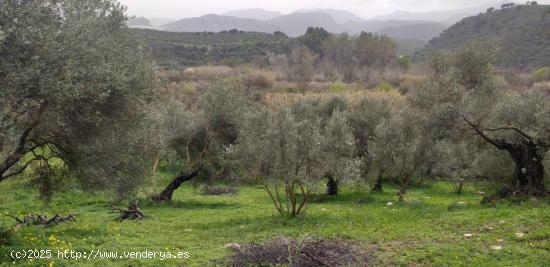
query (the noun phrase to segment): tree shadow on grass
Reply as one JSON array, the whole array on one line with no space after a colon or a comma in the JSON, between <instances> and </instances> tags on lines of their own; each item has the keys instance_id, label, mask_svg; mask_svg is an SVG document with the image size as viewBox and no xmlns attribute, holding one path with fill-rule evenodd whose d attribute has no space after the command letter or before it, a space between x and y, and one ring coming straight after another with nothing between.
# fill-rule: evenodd
<instances>
[{"instance_id":1,"label":"tree shadow on grass","mask_svg":"<svg viewBox=\"0 0 550 267\"><path fill-rule=\"evenodd\" d=\"M303 226L308 225L313 226L329 222L332 223L337 224L341 222L342 216L327 214L304 214L297 217L291 218L274 213L268 215L263 212L255 216L251 216L204 222L194 224L194 228L206 230L222 229L231 233L240 231L244 232L265 233L273 233L275 234L283 230L299 233Z\"/></svg>"},{"instance_id":2,"label":"tree shadow on grass","mask_svg":"<svg viewBox=\"0 0 550 267\"><path fill-rule=\"evenodd\" d=\"M214 202L201 202L194 200L173 200L165 202L156 202L149 200L142 200L139 205L144 208L171 208L192 210L197 209L233 209L241 207L241 205L236 203Z\"/></svg>"}]
</instances>

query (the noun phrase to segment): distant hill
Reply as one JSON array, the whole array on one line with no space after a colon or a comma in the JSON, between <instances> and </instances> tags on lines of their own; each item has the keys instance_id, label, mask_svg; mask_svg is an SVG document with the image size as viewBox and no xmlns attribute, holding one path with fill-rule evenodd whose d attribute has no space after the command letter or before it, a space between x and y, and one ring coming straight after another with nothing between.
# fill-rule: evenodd
<instances>
[{"instance_id":1,"label":"distant hill","mask_svg":"<svg viewBox=\"0 0 550 267\"><path fill-rule=\"evenodd\" d=\"M158 28L159 28L164 25L172 22L176 21L175 19L163 18L149 17L146 19L148 19L153 26L153 27Z\"/></svg>"},{"instance_id":2,"label":"distant hill","mask_svg":"<svg viewBox=\"0 0 550 267\"><path fill-rule=\"evenodd\" d=\"M353 13L349 11L344 10L326 9L301 9L303 10L298 10L297 13L325 13L331 16L337 24L345 24L349 22L361 22L365 21L364 19Z\"/></svg>"},{"instance_id":3,"label":"distant hill","mask_svg":"<svg viewBox=\"0 0 550 267\"><path fill-rule=\"evenodd\" d=\"M218 32L236 29L243 31L258 32L273 32L279 30L271 24L254 19L246 18L240 18L229 16L223 16L212 14L199 17L182 19L165 25L162 30L176 32Z\"/></svg>"},{"instance_id":4,"label":"distant hill","mask_svg":"<svg viewBox=\"0 0 550 267\"><path fill-rule=\"evenodd\" d=\"M389 35L391 37L405 39L409 39L428 40L439 35L447 26L447 24L439 22L420 20L370 20L366 21L350 12L338 10L323 9L313 10L303 10L285 15L281 15L271 19L266 20L262 20L251 18L246 18L246 16L275 16L268 11L261 10L252 9L254 10L245 10L228 12L223 15L217 15L213 14L192 18L187 18L172 22L165 25L159 29L167 31L178 32L219 32L234 29L242 31L261 32L272 33L276 31L281 31L291 37L296 37L304 34L309 26L322 27L332 33L338 33L347 32L351 34L358 34L363 31ZM260 15L265 12L269 15ZM227 16L231 14L236 16Z\"/></svg>"},{"instance_id":5,"label":"distant hill","mask_svg":"<svg viewBox=\"0 0 550 267\"><path fill-rule=\"evenodd\" d=\"M290 14L281 16L266 22L276 27L276 28L290 36L295 37L303 34L306 32L307 28L311 26L322 27L330 32L337 33L343 32L344 28L340 25L336 23L334 19L327 13L320 12L302 13L297 12Z\"/></svg>"},{"instance_id":6,"label":"distant hill","mask_svg":"<svg viewBox=\"0 0 550 267\"><path fill-rule=\"evenodd\" d=\"M148 48L149 53L156 63L161 66L181 66L185 67L203 65L211 63L243 63L250 62L260 56L264 55L268 52L279 54L288 54L293 44L294 40L279 34L275 34L252 32L228 31L218 33L206 32L184 33L168 32L144 29L132 29L133 32L139 41L143 43L144 47Z\"/></svg>"},{"instance_id":7,"label":"distant hill","mask_svg":"<svg viewBox=\"0 0 550 267\"><path fill-rule=\"evenodd\" d=\"M448 24L453 24L467 17L479 14L480 12L484 12L490 7L500 7L501 4L507 2L516 2L514 1L492 0L483 0L484 3L478 6L459 9L453 10L446 10L426 12L413 12L403 11L399 10L387 15L378 16L371 19L374 20L412 20L433 21L442 22Z\"/></svg>"},{"instance_id":8,"label":"distant hill","mask_svg":"<svg viewBox=\"0 0 550 267\"><path fill-rule=\"evenodd\" d=\"M462 19L476 14L485 9L481 9L472 10L468 9L441 11L427 12L419 13L403 11L396 11L390 14L376 17L372 20L413 20L432 21L454 23Z\"/></svg>"},{"instance_id":9,"label":"distant hill","mask_svg":"<svg viewBox=\"0 0 550 267\"><path fill-rule=\"evenodd\" d=\"M393 38L406 39L412 39L423 40L428 41L440 35L443 31L449 27L449 25L443 23L435 22L420 22L422 23L406 25L387 27L377 31L378 34L382 34Z\"/></svg>"},{"instance_id":10,"label":"distant hill","mask_svg":"<svg viewBox=\"0 0 550 267\"><path fill-rule=\"evenodd\" d=\"M261 9L246 9L244 10L239 10L231 11L221 14L224 16L230 16L242 18L250 18L259 20L263 21L273 19L275 18L284 15L280 12Z\"/></svg>"},{"instance_id":11,"label":"distant hill","mask_svg":"<svg viewBox=\"0 0 550 267\"><path fill-rule=\"evenodd\" d=\"M405 55L413 57L419 51L429 42L424 40L410 39L406 39L392 38L392 39L397 45L397 55Z\"/></svg>"},{"instance_id":12,"label":"distant hill","mask_svg":"<svg viewBox=\"0 0 550 267\"><path fill-rule=\"evenodd\" d=\"M353 34L358 34L363 31L376 33L386 28L401 27L420 24L429 23L433 23L430 21L406 20L370 20L362 22L349 22L342 26L347 30L348 33Z\"/></svg>"},{"instance_id":13,"label":"distant hill","mask_svg":"<svg viewBox=\"0 0 550 267\"><path fill-rule=\"evenodd\" d=\"M436 51L447 51L458 48L471 40L478 38L493 38L497 40L501 47L498 64L505 67L524 68L544 66L550 66L550 5L543 5L531 6L521 5L510 8L497 10L489 13L484 13L477 16L469 17L450 27L439 37L432 39L426 47L416 56L419 58L425 58Z\"/></svg>"},{"instance_id":14,"label":"distant hill","mask_svg":"<svg viewBox=\"0 0 550 267\"><path fill-rule=\"evenodd\" d=\"M135 17L137 18L132 18L127 21L127 23L128 27L133 28L153 28L153 26L149 20L143 17Z\"/></svg>"}]
</instances>

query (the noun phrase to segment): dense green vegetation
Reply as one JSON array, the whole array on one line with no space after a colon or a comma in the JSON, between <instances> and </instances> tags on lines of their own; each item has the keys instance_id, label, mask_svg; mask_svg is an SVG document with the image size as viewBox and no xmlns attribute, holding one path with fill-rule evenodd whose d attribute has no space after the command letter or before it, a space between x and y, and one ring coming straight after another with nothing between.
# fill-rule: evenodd
<instances>
[{"instance_id":1,"label":"dense green vegetation","mask_svg":"<svg viewBox=\"0 0 550 267\"><path fill-rule=\"evenodd\" d=\"M268 53L275 53L279 54L288 52L293 41L283 34L271 34L265 33L245 32L233 30L218 33L208 32L186 33L176 33L151 30L146 30L134 29L133 31L139 40L143 42L144 46L149 48L152 56L158 65L165 66L194 66L203 65L209 63L221 63L234 64L250 62L259 57Z\"/></svg>"},{"instance_id":2,"label":"dense green vegetation","mask_svg":"<svg viewBox=\"0 0 550 267\"><path fill-rule=\"evenodd\" d=\"M546 5L520 5L492 11L467 18L448 28L441 36L431 40L425 50L418 55L423 58L431 54L435 51L456 49L471 40L478 38L495 38L500 47L500 52L498 56L498 65L506 67L524 68L535 67L541 67L550 65L550 50L546 48L550 42L550 6Z\"/></svg>"},{"instance_id":3,"label":"dense green vegetation","mask_svg":"<svg viewBox=\"0 0 550 267\"><path fill-rule=\"evenodd\" d=\"M216 33L212 32L177 33L143 29L132 29L137 37L148 50L151 56L158 65L175 67L176 66L183 67L198 66L206 64L242 64L261 60L268 54L291 54L291 50L298 45L304 45L317 54L322 55L322 48L330 34L323 29L310 27L303 36L296 38L290 38L279 31L273 34L254 32L246 32L234 30ZM381 38L385 43L380 45L393 55L413 55L426 44L426 42L412 39L400 39L392 40L381 35L371 35L371 38ZM315 34L314 29L321 31L319 38ZM356 37L348 36L352 39L361 38L361 34ZM389 44L390 40L396 44Z\"/></svg>"},{"instance_id":4,"label":"dense green vegetation","mask_svg":"<svg viewBox=\"0 0 550 267\"><path fill-rule=\"evenodd\" d=\"M82 251L97 249L104 251L151 251L190 252L190 258L183 260L134 260L106 259L73 261L67 260L15 260L17 266L44 266L54 261L53 266L119 266L123 265L156 266L207 266L232 253L223 246L229 243L261 243L279 236L302 238L308 235L360 241L363 247L373 253L374 265L383 266L415 265L434 266L544 266L550 257L549 237L550 204L546 201L531 201L512 203L501 203L494 206L480 206L477 191L492 192L492 185L468 184L462 196L453 195L451 184L427 181L417 184L410 190L410 202L386 206L395 200L396 188L387 187L383 193L366 193L360 188L352 189L344 188L339 196L328 197L321 194L322 187L318 186L304 218L288 219L278 216L262 189L253 187L242 187L238 195L214 196L202 196L199 190L187 186L176 192L172 203L156 204L146 199L141 200L142 209L148 218L138 222L122 222L112 221L117 215L109 213L110 196L102 194L91 194L73 190L57 195L47 208L36 200L37 195L23 182L12 181L0 184L0 210L20 214L34 212L61 213L77 213L79 221L46 228L25 227L16 231L9 230L10 242L2 243L0 261L10 266L13 261L5 256L5 252L12 249L42 248L47 249L71 249ZM13 224L12 218L2 217L0 221L4 229ZM169 173L164 173L160 182L168 182ZM522 238L515 233L524 233Z\"/></svg>"}]
</instances>

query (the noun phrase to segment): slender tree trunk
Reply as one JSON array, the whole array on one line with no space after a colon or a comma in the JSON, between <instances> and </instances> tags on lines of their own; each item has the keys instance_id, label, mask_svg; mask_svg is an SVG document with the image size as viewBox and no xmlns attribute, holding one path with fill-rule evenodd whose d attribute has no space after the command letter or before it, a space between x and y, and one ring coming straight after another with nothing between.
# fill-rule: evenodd
<instances>
[{"instance_id":1,"label":"slender tree trunk","mask_svg":"<svg viewBox=\"0 0 550 267\"><path fill-rule=\"evenodd\" d=\"M337 195L338 193L338 184L337 182L332 175L330 175L328 176L327 189L327 195Z\"/></svg>"},{"instance_id":2,"label":"slender tree trunk","mask_svg":"<svg viewBox=\"0 0 550 267\"><path fill-rule=\"evenodd\" d=\"M401 188L399 192L398 191L399 202L404 202L405 200L405 198L404 197L406 192L405 189Z\"/></svg>"},{"instance_id":3,"label":"slender tree trunk","mask_svg":"<svg viewBox=\"0 0 550 267\"><path fill-rule=\"evenodd\" d=\"M463 186L464 182L463 181L459 181L459 183L458 188L456 193L459 195L462 195L463 190Z\"/></svg>"},{"instance_id":4,"label":"slender tree trunk","mask_svg":"<svg viewBox=\"0 0 550 267\"><path fill-rule=\"evenodd\" d=\"M372 189L373 192L381 192L383 191L382 186L382 180L383 172L382 169L379 173L377 178L375 184Z\"/></svg>"},{"instance_id":5,"label":"slender tree trunk","mask_svg":"<svg viewBox=\"0 0 550 267\"><path fill-rule=\"evenodd\" d=\"M168 201L172 199L173 192L179 188L183 183L192 179L198 176L200 170L196 170L189 174L181 174L176 177L160 194L154 197L153 196L153 200L161 202L166 201Z\"/></svg>"},{"instance_id":6,"label":"slender tree trunk","mask_svg":"<svg viewBox=\"0 0 550 267\"><path fill-rule=\"evenodd\" d=\"M157 195L157 189L158 191L157 183L158 165L159 167L160 154L157 154L157 155L153 164L152 171L151 175L152 179L153 194L156 195Z\"/></svg>"}]
</instances>

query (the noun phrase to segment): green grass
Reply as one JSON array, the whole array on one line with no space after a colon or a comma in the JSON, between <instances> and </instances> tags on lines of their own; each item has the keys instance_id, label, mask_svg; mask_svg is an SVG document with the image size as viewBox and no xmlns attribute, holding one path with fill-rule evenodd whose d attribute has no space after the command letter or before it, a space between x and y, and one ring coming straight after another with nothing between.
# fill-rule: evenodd
<instances>
[{"instance_id":1,"label":"green grass","mask_svg":"<svg viewBox=\"0 0 550 267\"><path fill-rule=\"evenodd\" d=\"M444 183L423 183L411 189L404 204L396 203L395 189L386 187L384 193L372 194L363 189L352 191L345 187L338 197L327 197L320 194L313 197L305 215L292 220L278 216L267 195L259 188L243 187L238 195L218 196L205 196L188 185L176 192L173 203L157 204L142 199L142 209L148 218L142 221L115 222L116 214L109 213L110 198L105 195L80 192L67 192L56 195L49 207L42 204L34 190L17 180L0 183L0 211L15 213L77 213L77 222L61 224L50 228L24 227L16 231L10 231L13 236L10 245L1 247L0 261L7 265L28 266L88 266L197 266L212 265L214 261L230 254L223 246L228 243L262 242L278 236L299 237L314 235L322 237L359 240L367 248L372 249L375 257L374 266L543 266L550 262L550 203L546 201L506 202L491 206L479 206L480 197L474 193L479 190L491 191L491 187L469 186L463 196L452 194L452 185ZM68 249L87 251L99 248L104 251L189 251L190 260L83 260L79 261L59 260L12 260L4 254L14 249ZM0 224L8 228L14 225L13 219L1 217ZM517 238L515 232L525 233L525 238ZM493 244L501 246L501 250L492 249ZM474 235L469 238L463 237L466 232ZM394 202L393 207L385 204L390 201Z\"/></svg>"}]
</instances>

